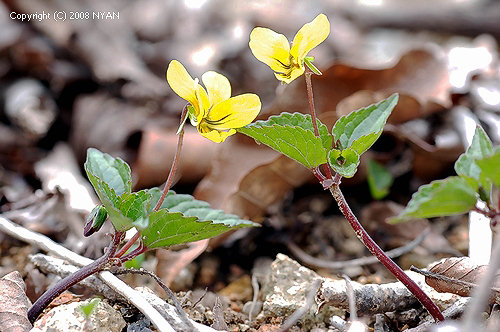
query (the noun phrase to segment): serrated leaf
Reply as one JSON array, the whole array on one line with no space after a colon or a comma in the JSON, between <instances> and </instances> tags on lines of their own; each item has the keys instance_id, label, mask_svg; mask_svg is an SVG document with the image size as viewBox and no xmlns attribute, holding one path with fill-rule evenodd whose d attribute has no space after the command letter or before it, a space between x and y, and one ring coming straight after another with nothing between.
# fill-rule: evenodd
<instances>
[{"instance_id":1,"label":"serrated leaf","mask_svg":"<svg viewBox=\"0 0 500 332\"><path fill-rule=\"evenodd\" d=\"M332 137L328 132L327 127L318 120L319 137L315 136L311 118L311 116L299 113L290 114L285 112L278 116L272 116L266 121L261 120L238 129L238 131L253 138L257 141L264 144L285 155L299 162L308 168L313 168L322 164L326 163L326 159L327 151L331 149L332 145Z\"/></svg>"},{"instance_id":2,"label":"serrated leaf","mask_svg":"<svg viewBox=\"0 0 500 332\"><path fill-rule=\"evenodd\" d=\"M238 216L224 213L222 210L212 209L207 202L194 199L191 195L181 194L177 194L170 190L162 204L159 211L151 213L149 217L149 227L140 231L143 239L143 243L149 248L168 246L195 241L212 237L233 229L256 226L259 225L247 220L240 219ZM161 196L161 192L158 188L154 188L147 191L152 197L149 207L152 210Z\"/></svg>"},{"instance_id":3,"label":"serrated leaf","mask_svg":"<svg viewBox=\"0 0 500 332\"><path fill-rule=\"evenodd\" d=\"M465 213L474 208L478 198L476 191L478 186L478 182L471 178L467 178L455 176L440 180L434 181L427 185L424 185L419 188L418 192L414 193L410 201L404 211L399 215L391 220L394 222L399 222L408 220L414 218L427 218L441 216L446 216Z\"/></svg>"},{"instance_id":4,"label":"serrated leaf","mask_svg":"<svg viewBox=\"0 0 500 332\"><path fill-rule=\"evenodd\" d=\"M387 169L378 163L372 160L369 160L367 166L367 180L372 197L378 200L383 198L389 193L389 189L392 184L394 179Z\"/></svg>"},{"instance_id":5,"label":"serrated leaf","mask_svg":"<svg viewBox=\"0 0 500 332\"><path fill-rule=\"evenodd\" d=\"M336 149L329 151L328 156L328 161L331 167L338 173L344 177L348 178L352 177L356 173L360 160L359 155L352 149L348 148L341 151Z\"/></svg>"},{"instance_id":6,"label":"serrated leaf","mask_svg":"<svg viewBox=\"0 0 500 332\"><path fill-rule=\"evenodd\" d=\"M245 223L235 223L223 220L211 221L201 221L196 217L188 217L179 212L170 212L164 209L150 213L148 228L141 230L141 236L143 244L149 248L167 247L173 245L197 241L204 239L213 237L233 229L252 226L251 224Z\"/></svg>"},{"instance_id":7,"label":"serrated leaf","mask_svg":"<svg viewBox=\"0 0 500 332\"><path fill-rule=\"evenodd\" d=\"M480 181L480 175L481 171L479 167L476 163L476 160L484 158L491 155L493 152L493 147L492 143L483 129L480 126L476 127L474 136L471 144L467 151L459 157L454 166L458 175L460 175L473 178ZM490 185L485 181L481 181L482 187L489 189Z\"/></svg>"},{"instance_id":8,"label":"serrated leaf","mask_svg":"<svg viewBox=\"0 0 500 332\"><path fill-rule=\"evenodd\" d=\"M381 134L387 119L398 102L398 94L393 94L392 96L380 102L350 113L342 117L336 122L332 131L333 136L336 142L339 141L342 149L352 148L359 156L371 147Z\"/></svg>"},{"instance_id":9,"label":"serrated leaf","mask_svg":"<svg viewBox=\"0 0 500 332\"><path fill-rule=\"evenodd\" d=\"M499 169L500 165L500 147L496 147L492 156L487 157L476 161L477 164L481 172L480 174L480 178L489 181L493 182L500 189L500 173Z\"/></svg>"}]
</instances>

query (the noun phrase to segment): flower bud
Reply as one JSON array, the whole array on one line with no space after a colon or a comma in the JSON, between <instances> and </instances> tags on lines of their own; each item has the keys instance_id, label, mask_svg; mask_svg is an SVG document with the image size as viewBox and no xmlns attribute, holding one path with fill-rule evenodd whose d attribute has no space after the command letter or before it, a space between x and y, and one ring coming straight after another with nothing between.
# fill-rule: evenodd
<instances>
[{"instance_id":1,"label":"flower bud","mask_svg":"<svg viewBox=\"0 0 500 332\"><path fill-rule=\"evenodd\" d=\"M107 211L104 206L100 205L97 205L91 212L87 218L86 223L84 229L84 236L87 237L98 231L102 226L107 218Z\"/></svg>"}]
</instances>

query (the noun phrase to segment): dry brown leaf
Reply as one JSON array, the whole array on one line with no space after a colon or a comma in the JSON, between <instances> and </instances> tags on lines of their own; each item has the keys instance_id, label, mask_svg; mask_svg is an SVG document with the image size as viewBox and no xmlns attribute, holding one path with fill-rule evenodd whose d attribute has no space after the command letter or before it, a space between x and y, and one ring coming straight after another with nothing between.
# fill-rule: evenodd
<instances>
[{"instance_id":1,"label":"dry brown leaf","mask_svg":"<svg viewBox=\"0 0 500 332\"><path fill-rule=\"evenodd\" d=\"M337 112L341 115L354 110L350 107L362 107L386 97L395 92L400 94L399 102L389 119L391 123L400 123L439 111L451 106L451 102L448 91L450 87L446 60L442 55L426 50L413 50L402 56L397 64L390 68L384 69L370 69L356 68L347 64L337 63L323 71L323 76L314 76L313 81L314 95L317 111L321 113L332 111L338 106ZM305 84L300 78L286 87L282 93L266 112L273 114L278 114L285 111L290 112L304 112L308 109ZM347 96L349 100L339 104Z\"/></svg>"},{"instance_id":2,"label":"dry brown leaf","mask_svg":"<svg viewBox=\"0 0 500 332\"><path fill-rule=\"evenodd\" d=\"M6 275L0 279L0 324L2 332L17 332L30 331L32 327L27 317L27 312L31 304L25 293L25 284L19 272L15 271Z\"/></svg>"},{"instance_id":3,"label":"dry brown leaf","mask_svg":"<svg viewBox=\"0 0 500 332\"><path fill-rule=\"evenodd\" d=\"M177 140L176 129L166 130L153 126L149 126L144 129L137 157L133 169L135 177L135 186L141 188L159 184L167 179L170 170L170 166L176 152ZM217 145L201 136L196 129L190 126L186 126L185 131L181 156L176 174L176 178L183 182L193 183L200 180L210 170L210 162L217 147Z\"/></svg>"},{"instance_id":4,"label":"dry brown leaf","mask_svg":"<svg viewBox=\"0 0 500 332\"><path fill-rule=\"evenodd\" d=\"M480 283L488 268L488 265L477 265L468 257L453 257L443 259L430 267L429 271L436 275L434 276L426 275L425 282L439 292L444 292L453 293L462 296L469 296L472 289ZM492 292L490 298L490 304L496 301L498 302L500 298L500 275L497 274L492 288Z\"/></svg>"},{"instance_id":5,"label":"dry brown leaf","mask_svg":"<svg viewBox=\"0 0 500 332\"><path fill-rule=\"evenodd\" d=\"M243 218L250 218L256 222L255 218L261 217L272 204L279 202L287 191L304 183L312 177L311 172L303 166L263 145L257 145L254 141L243 136L239 136L221 145L212 161L212 167L210 173L200 182L195 191L195 197L209 202L213 207L222 209L228 213L236 214Z\"/></svg>"}]
</instances>

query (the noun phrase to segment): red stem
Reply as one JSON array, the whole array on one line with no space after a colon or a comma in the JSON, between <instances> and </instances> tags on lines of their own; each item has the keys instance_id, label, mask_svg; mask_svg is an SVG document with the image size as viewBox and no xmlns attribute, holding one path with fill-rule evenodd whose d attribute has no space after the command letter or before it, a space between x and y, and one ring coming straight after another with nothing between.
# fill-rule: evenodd
<instances>
[{"instance_id":1,"label":"red stem","mask_svg":"<svg viewBox=\"0 0 500 332\"><path fill-rule=\"evenodd\" d=\"M312 82L311 77L313 73L306 65L305 75L307 95L308 96L309 108L312 120L315 135L318 137L320 136L317 122L317 118L314 103L314 99L312 87ZM331 167L327 164L322 165L326 175L326 179L333 179L332 174L330 168Z\"/></svg>"},{"instance_id":2,"label":"red stem","mask_svg":"<svg viewBox=\"0 0 500 332\"><path fill-rule=\"evenodd\" d=\"M430 313L436 321L443 321L444 317L439 309L436 305L428 296L412 279L408 277L400 267L394 263L374 241L368 234L358 220L351 210L344 197L338 185L333 185L330 190L340 209L354 230L356 235L369 250L398 280L402 282Z\"/></svg>"},{"instance_id":3,"label":"red stem","mask_svg":"<svg viewBox=\"0 0 500 332\"><path fill-rule=\"evenodd\" d=\"M113 236L113 240L110 244L103 256L102 256L88 265L84 266L79 270L61 280L43 294L36 301L28 311L28 317L30 322L33 323L44 309L58 296L63 292L82 280L91 275L102 270L108 263L115 252L117 247L121 240L124 233L120 232L115 232Z\"/></svg>"},{"instance_id":4,"label":"red stem","mask_svg":"<svg viewBox=\"0 0 500 332\"><path fill-rule=\"evenodd\" d=\"M183 139L184 133L184 128L179 132L176 152L167 180L166 180L162 194L155 207L154 206L154 211L158 211L160 208L168 192L172 185L173 181L177 168L178 162L182 148ZM114 257L118 258L122 257L129 248L138 240L140 236L140 232L136 232L132 238L118 251ZM183 110L181 117L181 123L183 123L184 119L187 114L187 105ZM134 257L128 258L130 259Z\"/></svg>"}]
</instances>

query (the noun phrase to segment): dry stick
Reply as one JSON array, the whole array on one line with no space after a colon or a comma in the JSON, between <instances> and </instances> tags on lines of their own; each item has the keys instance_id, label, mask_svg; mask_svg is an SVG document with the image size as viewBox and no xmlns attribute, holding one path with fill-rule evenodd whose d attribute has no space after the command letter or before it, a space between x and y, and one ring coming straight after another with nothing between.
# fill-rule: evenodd
<instances>
[{"instance_id":1,"label":"dry stick","mask_svg":"<svg viewBox=\"0 0 500 332\"><path fill-rule=\"evenodd\" d=\"M294 325L304 316L314 303L315 296L321 285L322 281L321 279L316 279L313 284L306 298L306 303L302 307L298 309L291 315L290 315L282 325L279 332L283 332L287 331Z\"/></svg>"},{"instance_id":2,"label":"dry stick","mask_svg":"<svg viewBox=\"0 0 500 332\"><path fill-rule=\"evenodd\" d=\"M90 259L79 255L56 243L47 237L38 233L29 230L12 222L4 217L0 216L0 231L1 231L15 238L28 243L54 255L62 258L78 266L87 265L94 262ZM162 316L147 302L135 291L129 287L123 282L111 274L110 272L102 271L99 275L106 283L109 286L127 299L139 309L153 324L159 331L173 331L170 326Z\"/></svg>"},{"instance_id":3,"label":"dry stick","mask_svg":"<svg viewBox=\"0 0 500 332\"><path fill-rule=\"evenodd\" d=\"M351 210L346 201L340 189L338 183L329 188L340 209L354 230L356 235L369 250L397 279L403 283L428 311L436 321L443 321L444 319L443 315L436 305L428 296L412 279L407 276L399 266L395 264L373 240L365 230Z\"/></svg>"},{"instance_id":4,"label":"dry stick","mask_svg":"<svg viewBox=\"0 0 500 332\"><path fill-rule=\"evenodd\" d=\"M259 284L256 276L254 275L256 274L252 274L251 283L253 290L253 297L252 302L249 313L249 321L252 322L253 314L258 298L259 288Z\"/></svg>"},{"instance_id":5,"label":"dry stick","mask_svg":"<svg viewBox=\"0 0 500 332\"><path fill-rule=\"evenodd\" d=\"M172 185L177 168L178 162L182 148L184 132L184 128L179 132L176 153L173 160L169 174L165 183L164 188L162 194L155 207L154 206L154 211L158 211L160 208L168 192ZM140 236L140 232L137 231L131 239L118 251L114 257L118 258L123 256L128 249L138 240ZM181 123L183 123L184 119L187 114L187 106L185 106L182 113L181 118ZM134 253L133 257L127 257L130 259L138 255L143 252Z\"/></svg>"},{"instance_id":6,"label":"dry stick","mask_svg":"<svg viewBox=\"0 0 500 332\"><path fill-rule=\"evenodd\" d=\"M178 315L186 326L186 327L191 329L192 332L197 330L193 325L184 311L181 305L175 296L175 295L161 279L157 275L150 271L141 269L118 268L110 271L115 275L125 274L129 273L134 274L147 275L155 280L166 293L173 302L176 309Z\"/></svg>"},{"instance_id":7,"label":"dry stick","mask_svg":"<svg viewBox=\"0 0 500 332\"><path fill-rule=\"evenodd\" d=\"M28 311L28 318L32 324L33 324L42 311L58 296L63 292L80 281L93 274L101 270L108 262L115 252L121 240L123 233L121 232L116 232L113 236L113 240L108 247L104 255L99 258L88 265L82 268L73 274L66 277L57 283L39 297Z\"/></svg>"},{"instance_id":8,"label":"dry stick","mask_svg":"<svg viewBox=\"0 0 500 332\"><path fill-rule=\"evenodd\" d=\"M495 245L491 257L492 257L485 275L481 280L479 287L475 288L472 293L470 302L464 314L463 320L463 331L472 331L481 324L479 318L487 303L487 299L490 297L491 291L490 287L493 283L495 277L500 266L500 233L497 233L495 240Z\"/></svg>"},{"instance_id":9,"label":"dry stick","mask_svg":"<svg viewBox=\"0 0 500 332\"><path fill-rule=\"evenodd\" d=\"M347 267L365 265L376 263L378 262L378 258L374 256L363 257L346 261L328 261L314 257L308 254L295 244L291 242L287 244L288 249L302 262L307 265L318 268L325 268L335 270L339 270ZM393 258L398 257L412 250L420 244L430 232L429 227L416 238L407 244L403 246L387 251L386 254L389 258Z\"/></svg>"},{"instance_id":10,"label":"dry stick","mask_svg":"<svg viewBox=\"0 0 500 332\"><path fill-rule=\"evenodd\" d=\"M346 285L347 296L349 305L349 309L351 321L353 321L357 320L356 300L355 297L354 290L351 283L351 279L346 275L344 273L343 277L345 281Z\"/></svg>"}]
</instances>

